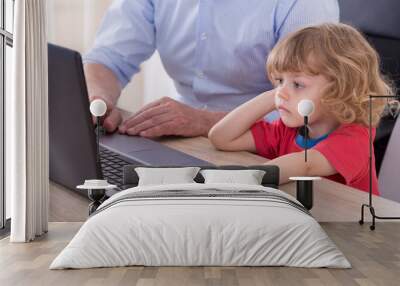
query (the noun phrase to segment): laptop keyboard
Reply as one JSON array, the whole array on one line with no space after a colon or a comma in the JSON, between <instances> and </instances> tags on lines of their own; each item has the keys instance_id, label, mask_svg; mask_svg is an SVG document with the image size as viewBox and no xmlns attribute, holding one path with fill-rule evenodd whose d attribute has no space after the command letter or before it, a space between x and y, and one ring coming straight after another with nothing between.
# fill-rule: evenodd
<instances>
[{"instance_id":1,"label":"laptop keyboard","mask_svg":"<svg viewBox=\"0 0 400 286\"><path fill-rule=\"evenodd\" d=\"M105 179L111 184L116 185L119 189L123 189L123 166L133 164L121 158L118 154L107 149L101 148L100 151L100 158L103 177Z\"/></svg>"}]
</instances>

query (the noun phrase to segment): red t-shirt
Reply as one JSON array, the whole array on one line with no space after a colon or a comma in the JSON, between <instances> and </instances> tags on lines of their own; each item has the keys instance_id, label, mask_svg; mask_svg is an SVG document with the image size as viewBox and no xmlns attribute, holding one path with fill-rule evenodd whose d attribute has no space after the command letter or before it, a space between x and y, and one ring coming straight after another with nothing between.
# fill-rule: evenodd
<instances>
[{"instance_id":1,"label":"red t-shirt","mask_svg":"<svg viewBox=\"0 0 400 286\"><path fill-rule=\"evenodd\" d=\"M331 163L338 173L327 178L367 192L369 191L369 133L368 128L358 124L343 124L331 133L323 140L311 148L318 151ZM270 123L262 120L253 124L251 131L255 142L256 148L258 154L269 159L273 159L290 153L299 152L305 150L297 144L295 139L298 133L298 128L288 128L280 119ZM375 164L375 159L373 154L372 161L373 168L372 173L372 194L379 195ZM375 127L372 131L373 140L375 137Z\"/></svg>"}]
</instances>

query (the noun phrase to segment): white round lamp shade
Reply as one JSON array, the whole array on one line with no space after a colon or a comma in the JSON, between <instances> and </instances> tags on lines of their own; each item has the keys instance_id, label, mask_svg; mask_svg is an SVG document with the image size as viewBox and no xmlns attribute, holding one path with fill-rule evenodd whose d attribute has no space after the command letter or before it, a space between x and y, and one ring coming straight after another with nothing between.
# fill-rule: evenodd
<instances>
[{"instance_id":1,"label":"white round lamp shade","mask_svg":"<svg viewBox=\"0 0 400 286\"><path fill-rule=\"evenodd\" d=\"M313 113L314 109L314 104L312 100L306 99L304 99L300 101L298 105L298 111L301 116L306 117L304 116L309 116Z\"/></svg>"},{"instance_id":2,"label":"white round lamp shade","mask_svg":"<svg viewBox=\"0 0 400 286\"><path fill-rule=\"evenodd\" d=\"M106 113L107 109L106 103L101 99L96 99L92 101L90 105L90 111L93 116L100 117L104 115Z\"/></svg>"}]
</instances>

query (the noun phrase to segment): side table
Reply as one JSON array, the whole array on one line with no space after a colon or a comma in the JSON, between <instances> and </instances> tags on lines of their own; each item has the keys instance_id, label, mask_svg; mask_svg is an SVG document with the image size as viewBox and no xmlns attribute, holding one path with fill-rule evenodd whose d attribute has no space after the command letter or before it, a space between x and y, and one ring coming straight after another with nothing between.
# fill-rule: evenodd
<instances>
[{"instance_id":1,"label":"side table","mask_svg":"<svg viewBox=\"0 0 400 286\"><path fill-rule=\"evenodd\" d=\"M295 181L296 181L296 196L297 200L303 204L303 206L309 210L313 207L313 181L322 179L320 178L322 177L291 177L288 179Z\"/></svg>"},{"instance_id":2,"label":"side table","mask_svg":"<svg viewBox=\"0 0 400 286\"><path fill-rule=\"evenodd\" d=\"M88 196L91 201L92 201L88 207L89 215L90 215L97 210L97 208L101 205L102 201L105 197L106 193L106 190L116 188L116 187L117 186L109 184L106 180L92 179L94 180L85 180L84 184L82 185L78 185L77 188L80 189L84 189L88 190Z\"/></svg>"}]
</instances>

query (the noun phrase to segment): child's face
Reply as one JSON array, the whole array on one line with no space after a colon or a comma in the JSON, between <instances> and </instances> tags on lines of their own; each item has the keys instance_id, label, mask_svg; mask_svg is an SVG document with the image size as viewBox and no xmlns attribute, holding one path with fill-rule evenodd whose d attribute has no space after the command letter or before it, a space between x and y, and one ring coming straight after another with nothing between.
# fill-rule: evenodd
<instances>
[{"instance_id":1,"label":"child's face","mask_svg":"<svg viewBox=\"0 0 400 286\"><path fill-rule=\"evenodd\" d=\"M309 123L310 125L319 121L327 116L328 114L321 104L322 91L329 82L321 75L313 76L302 73L295 73L285 72L287 73L277 74L274 78L274 83L276 88L275 99L275 104L280 114L281 119L286 126L294 128L304 125L304 119L298 112L297 107L299 102L303 99L308 99L313 101L315 106L314 111L309 117Z\"/></svg>"}]
</instances>

